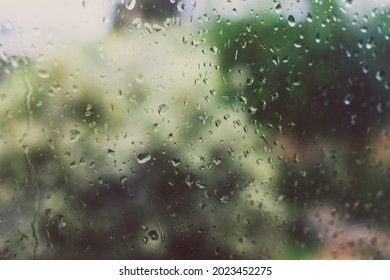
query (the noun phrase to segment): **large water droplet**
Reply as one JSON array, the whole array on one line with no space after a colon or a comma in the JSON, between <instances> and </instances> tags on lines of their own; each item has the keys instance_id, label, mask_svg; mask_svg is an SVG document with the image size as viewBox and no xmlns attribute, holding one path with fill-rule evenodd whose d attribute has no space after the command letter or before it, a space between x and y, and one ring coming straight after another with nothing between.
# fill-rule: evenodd
<instances>
[{"instance_id":1,"label":"large water droplet","mask_svg":"<svg viewBox=\"0 0 390 280\"><path fill-rule=\"evenodd\" d=\"M275 7L275 12L277 13L281 13L282 9L282 7L280 3L278 3Z\"/></svg>"},{"instance_id":2,"label":"large water droplet","mask_svg":"<svg viewBox=\"0 0 390 280\"><path fill-rule=\"evenodd\" d=\"M290 15L288 17L288 24L292 27L293 27L297 24L296 23L294 16Z\"/></svg>"},{"instance_id":3,"label":"large water droplet","mask_svg":"<svg viewBox=\"0 0 390 280\"><path fill-rule=\"evenodd\" d=\"M183 12L185 8L185 5L183 1L179 1L177 4L177 8L179 12Z\"/></svg>"},{"instance_id":4,"label":"large water droplet","mask_svg":"<svg viewBox=\"0 0 390 280\"><path fill-rule=\"evenodd\" d=\"M72 128L69 132L69 137L71 142L75 142L79 139L80 135L81 134L79 130L73 129Z\"/></svg>"},{"instance_id":5,"label":"large water droplet","mask_svg":"<svg viewBox=\"0 0 390 280\"><path fill-rule=\"evenodd\" d=\"M151 159L151 157L150 153L140 153L137 155L137 159L138 163L143 164L147 162Z\"/></svg>"}]
</instances>

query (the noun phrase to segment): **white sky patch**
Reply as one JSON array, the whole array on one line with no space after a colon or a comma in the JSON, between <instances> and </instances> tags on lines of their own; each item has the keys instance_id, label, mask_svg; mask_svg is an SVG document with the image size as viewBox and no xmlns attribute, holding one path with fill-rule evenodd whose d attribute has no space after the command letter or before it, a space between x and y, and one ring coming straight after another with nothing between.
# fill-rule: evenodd
<instances>
[{"instance_id":1,"label":"white sky patch","mask_svg":"<svg viewBox=\"0 0 390 280\"><path fill-rule=\"evenodd\" d=\"M109 30L114 9L113 1L101 0L75 0L71 1L51 0L36 0L32 1L20 0L11 0L13 1L0 0L0 46L3 51L9 54L25 55L36 50L46 49L48 45L54 46L59 43L64 43L70 40L85 41L97 39L105 34Z\"/></svg>"}]
</instances>

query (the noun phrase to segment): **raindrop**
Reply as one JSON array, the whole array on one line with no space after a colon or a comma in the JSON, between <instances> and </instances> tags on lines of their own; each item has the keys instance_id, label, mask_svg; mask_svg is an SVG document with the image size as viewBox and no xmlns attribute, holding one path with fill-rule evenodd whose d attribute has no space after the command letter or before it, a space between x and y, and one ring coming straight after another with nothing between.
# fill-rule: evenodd
<instances>
[{"instance_id":1,"label":"raindrop","mask_svg":"<svg viewBox=\"0 0 390 280\"><path fill-rule=\"evenodd\" d=\"M368 31L368 30L367 26L362 26L360 29L361 32L363 33L367 33Z\"/></svg>"},{"instance_id":2,"label":"raindrop","mask_svg":"<svg viewBox=\"0 0 390 280\"><path fill-rule=\"evenodd\" d=\"M48 220L49 220L53 217L54 213L54 210L50 208L49 208L45 210L45 214Z\"/></svg>"},{"instance_id":3,"label":"raindrop","mask_svg":"<svg viewBox=\"0 0 390 280\"><path fill-rule=\"evenodd\" d=\"M128 176L122 175L120 178L121 183L123 186L128 179Z\"/></svg>"},{"instance_id":4,"label":"raindrop","mask_svg":"<svg viewBox=\"0 0 390 280\"><path fill-rule=\"evenodd\" d=\"M197 187L201 189L205 189L206 187L206 186L205 182L199 180L198 179L195 183Z\"/></svg>"},{"instance_id":5,"label":"raindrop","mask_svg":"<svg viewBox=\"0 0 390 280\"><path fill-rule=\"evenodd\" d=\"M158 108L158 114L161 115L166 115L168 113L168 109L169 109L167 104L161 104Z\"/></svg>"},{"instance_id":6,"label":"raindrop","mask_svg":"<svg viewBox=\"0 0 390 280\"><path fill-rule=\"evenodd\" d=\"M149 239L147 236L144 236L143 238L142 236L142 240L144 244L147 244Z\"/></svg>"},{"instance_id":7,"label":"raindrop","mask_svg":"<svg viewBox=\"0 0 390 280\"><path fill-rule=\"evenodd\" d=\"M280 12L281 14L282 8L282 7L280 3L278 3L275 7L275 12L279 14Z\"/></svg>"},{"instance_id":8,"label":"raindrop","mask_svg":"<svg viewBox=\"0 0 390 280\"><path fill-rule=\"evenodd\" d=\"M288 24L292 27L293 27L297 24L296 23L294 16L290 15L288 17Z\"/></svg>"},{"instance_id":9,"label":"raindrop","mask_svg":"<svg viewBox=\"0 0 390 280\"><path fill-rule=\"evenodd\" d=\"M80 131L75 129L71 129L69 132L69 137L71 142L75 142L79 139L80 135Z\"/></svg>"},{"instance_id":10,"label":"raindrop","mask_svg":"<svg viewBox=\"0 0 390 280\"><path fill-rule=\"evenodd\" d=\"M159 236L156 230L151 230L148 232L148 236L149 236L151 240L155 241L158 240Z\"/></svg>"},{"instance_id":11,"label":"raindrop","mask_svg":"<svg viewBox=\"0 0 390 280\"><path fill-rule=\"evenodd\" d=\"M137 159L138 163L143 164L147 162L151 159L151 157L150 153L140 153L137 155Z\"/></svg>"},{"instance_id":12,"label":"raindrop","mask_svg":"<svg viewBox=\"0 0 390 280\"><path fill-rule=\"evenodd\" d=\"M170 160L170 163L175 167L177 167L180 163L181 162L180 159L174 159Z\"/></svg>"},{"instance_id":13,"label":"raindrop","mask_svg":"<svg viewBox=\"0 0 390 280\"><path fill-rule=\"evenodd\" d=\"M312 22L313 20L313 19L312 15L309 11L307 15L307 20L308 22Z\"/></svg>"},{"instance_id":14,"label":"raindrop","mask_svg":"<svg viewBox=\"0 0 390 280\"><path fill-rule=\"evenodd\" d=\"M348 106L349 105L351 104L353 97L351 94L346 94L345 98L344 99L344 104Z\"/></svg>"},{"instance_id":15,"label":"raindrop","mask_svg":"<svg viewBox=\"0 0 390 280\"><path fill-rule=\"evenodd\" d=\"M223 195L220 199L221 202L226 204L227 202L228 204L229 199L227 195Z\"/></svg>"},{"instance_id":16,"label":"raindrop","mask_svg":"<svg viewBox=\"0 0 390 280\"><path fill-rule=\"evenodd\" d=\"M179 12L183 12L185 8L185 5L183 1L179 1L177 4L177 8Z\"/></svg>"},{"instance_id":17,"label":"raindrop","mask_svg":"<svg viewBox=\"0 0 390 280\"><path fill-rule=\"evenodd\" d=\"M136 4L136 0L128 0L125 5L128 10L133 10Z\"/></svg>"},{"instance_id":18,"label":"raindrop","mask_svg":"<svg viewBox=\"0 0 390 280\"><path fill-rule=\"evenodd\" d=\"M43 79L48 79L50 76L48 72L44 70L39 70L38 72L38 76Z\"/></svg>"},{"instance_id":19,"label":"raindrop","mask_svg":"<svg viewBox=\"0 0 390 280\"><path fill-rule=\"evenodd\" d=\"M375 47L375 42L373 37L371 37L367 40L366 44L366 48L368 49L371 49Z\"/></svg>"},{"instance_id":20,"label":"raindrop","mask_svg":"<svg viewBox=\"0 0 390 280\"><path fill-rule=\"evenodd\" d=\"M109 150L107 152L109 156L115 156L115 151L111 149L107 149Z\"/></svg>"},{"instance_id":21,"label":"raindrop","mask_svg":"<svg viewBox=\"0 0 390 280\"><path fill-rule=\"evenodd\" d=\"M139 74L136 78L136 82L140 84L142 84L144 82L144 78L143 74Z\"/></svg>"},{"instance_id":22,"label":"raindrop","mask_svg":"<svg viewBox=\"0 0 390 280\"><path fill-rule=\"evenodd\" d=\"M142 20L140 18L136 18L132 21L132 25L135 29L139 29L142 25Z\"/></svg>"},{"instance_id":23,"label":"raindrop","mask_svg":"<svg viewBox=\"0 0 390 280\"><path fill-rule=\"evenodd\" d=\"M384 76L384 70L381 69L377 71L376 74L376 78L378 81L382 81Z\"/></svg>"},{"instance_id":24,"label":"raindrop","mask_svg":"<svg viewBox=\"0 0 390 280\"><path fill-rule=\"evenodd\" d=\"M352 114L354 115L351 115L350 119L350 123L353 125L356 125L357 123L358 118L356 114Z\"/></svg>"},{"instance_id":25,"label":"raindrop","mask_svg":"<svg viewBox=\"0 0 390 280\"><path fill-rule=\"evenodd\" d=\"M381 102L379 102L376 107L378 113L382 113L383 111L383 103Z\"/></svg>"},{"instance_id":26,"label":"raindrop","mask_svg":"<svg viewBox=\"0 0 390 280\"><path fill-rule=\"evenodd\" d=\"M213 54L217 54L219 50L216 46L212 46L210 49L210 50L212 53Z\"/></svg>"},{"instance_id":27,"label":"raindrop","mask_svg":"<svg viewBox=\"0 0 390 280\"><path fill-rule=\"evenodd\" d=\"M320 43L321 41L320 33L318 32L317 31L315 38L316 43Z\"/></svg>"}]
</instances>

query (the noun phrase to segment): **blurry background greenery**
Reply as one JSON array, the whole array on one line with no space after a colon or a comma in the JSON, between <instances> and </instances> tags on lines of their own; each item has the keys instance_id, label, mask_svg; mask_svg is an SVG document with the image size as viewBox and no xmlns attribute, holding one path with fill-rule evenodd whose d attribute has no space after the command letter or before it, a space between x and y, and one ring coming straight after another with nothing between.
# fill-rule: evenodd
<instances>
[{"instance_id":1,"label":"blurry background greenery","mask_svg":"<svg viewBox=\"0 0 390 280\"><path fill-rule=\"evenodd\" d=\"M42 43L35 44L18 53L1 49L0 116L0 258L7 259L210 259L386 258L390 257L388 215L390 209L389 184L388 114L389 100L388 64L389 10L379 4L363 11L354 10L357 3L332 0L270 2L261 5L255 1L222 1L214 7L202 1L104 1L113 10L111 16L102 19L108 29L87 40L70 39L54 28L54 35L35 28ZM1 40L14 31L23 39L24 34L9 21L2 25ZM80 8L94 12L89 1L81 1Z\"/></svg>"}]
</instances>

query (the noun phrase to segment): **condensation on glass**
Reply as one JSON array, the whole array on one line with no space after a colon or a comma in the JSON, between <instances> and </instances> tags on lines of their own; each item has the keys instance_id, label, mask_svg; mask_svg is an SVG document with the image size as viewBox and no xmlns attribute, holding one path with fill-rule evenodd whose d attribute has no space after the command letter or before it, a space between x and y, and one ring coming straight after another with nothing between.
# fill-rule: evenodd
<instances>
[{"instance_id":1,"label":"condensation on glass","mask_svg":"<svg viewBox=\"0 0 390 280\"><path fill-rule=\"evenodd\" d=\"M354 0L245 1L143 0L55 1L38 0L21 9L16 3L8 2L0 12L0 259L386 259L390 257L389 213L390 209L390 150L389 133L390 79L389 74L390 2Z\"/></svg>"}]
</instances>

